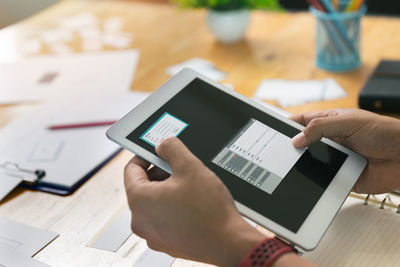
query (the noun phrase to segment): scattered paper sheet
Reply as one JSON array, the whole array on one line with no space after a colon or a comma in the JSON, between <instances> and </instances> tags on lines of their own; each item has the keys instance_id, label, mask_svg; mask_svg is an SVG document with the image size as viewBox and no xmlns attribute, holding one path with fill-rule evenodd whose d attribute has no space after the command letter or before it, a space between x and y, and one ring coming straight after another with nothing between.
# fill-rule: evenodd
<instances>
[{"instance_id":1,"label":"scattered paper sheet","mask_svg":"<svg viewBox=\"0 0 400 267\"><path fill-rule=\"evenodd\" d=\"M0 243L0 266L9 267L22 267L20 266L29 267L49 267L49 265L43 263L17 251L11 247Z\"/></svg>"},{"instance_id":2,"label":"scattered paper sheet","mask_svg":"<svg viewBox=\"0 0 400 267\"><path fill-rule=\"evenodd\" d=\"M107 92L119 93L129 91L134 75L139 58L139 52L136 50L124 50L98 53L76 54L65 56L44 56L8 63L0 64L0 104L16 103L26 101L60 98L73 95L79 95L90 92L102 93Z\"/></svg>"},{"instance_id":3,"label":"scattered paper sheet","mask_svg":"<svg viewBox=\"0 0 400 267\"><path fill-rule=\"evenodd\" d=\"M23 181L22 177L17 175L11 174L1 168L0 169L0 202L15 188Z\"/></svg>"},{"instance_id":4,"label":"scattered paper sheet","mask_svg":"<svg viewBox=\"0 0 400 267\"><path fill-rule=\"evenodd\" d=\"M151 266L164 267L170 267L173 263L175 260L175 258L165 253L156 251L149 248L146 248L146 249L134 264L133 267L147 267Z\"/></svg>"},{"instance_id":5,"label":"scattered paper sheet","mask_svg":"<svg viewBox=\"0 0 400 267\"><path fill-rule=\"evenodd\" d=\"M85 52L101 51L104 47L108 47L116 49L125 49L131 47L134 38L132 33L123 30L124 20L119 17L113 17L107 18L103 21L94 14L90 13L82 13L66 17L60 18L52 28L37 32L32 35L27 39L18 44L17 52L23 55L32 55L40 53L42 49L42 43L46 45L51 53L58 54L65 54L79 52L79 45L77 50L69 44L73 43L80 43L80 49Z\"/></svg>"},{"instance_id":6,"label":"scattered paper sheet","mask_svg":"<svg viewBox=\"0 0 400 267\"><path fill-rule=\"evenodd\" d=\"M88 246L95 248L116 252L129 237L132 233L130 225L131 219L131 213L129 208L125 207L124 209L116 213L105 226L105 228L103 229L96 235L94 240L88 243Z\"/></svg>"},{"instance_id":7,"label":"scattered paper sheet","mask_svg":"<svg viewBox=\"0 0 400 267\"><path fill-rule=\"evenodd\" d=\"M278 80L265 80L260 84L253 98L260 99L276 100L282 107L286 107L300 105L310 102L329 100L345 97L346 93L340 85L333 79L326 79L317 81L315 80L298 81Z\"/></svg>"},{"instance_id":8,"label":"scattered paper sheet","mask_svg":"<svg viewBox=\"0 0 400 267\"><path fill-rule=\"evenodd\" d=\"M36 228L0 217L0 245L7 246L18 252L31 257L53 240L58 236L58 234Z\"/></svg>"},{"instance_id":9,"label":"scattered paper sheet","mask_svg":"<svg viewBox=\"0 0 400 267\"><path fill-rule=\"evenodd\" d=\"M184 68L190 68L208 77L217 81L223 80L226 76L226 74L215 67L213 63L204 59L198 58L194 58L187 61L179 63L168 68L167 68L166 72L167 74L172 76L176 74Z\"/></svg>"}]
</instances>

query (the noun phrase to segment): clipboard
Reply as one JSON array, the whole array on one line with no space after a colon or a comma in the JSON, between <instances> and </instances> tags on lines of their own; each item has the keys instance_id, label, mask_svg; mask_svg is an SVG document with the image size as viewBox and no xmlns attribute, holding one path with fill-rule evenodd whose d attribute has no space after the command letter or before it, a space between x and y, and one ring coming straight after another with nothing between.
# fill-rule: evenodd
<instances>
[{"instance_id":1,"label":"clipboard","mask_svg":"<svg viewBox=\"0 0 400 267\"><path fill-rule=\"evenodd\" d=\"M67 187L60 185L44 182L41 181L44 176L45 178L45 170L38 169L33 171L37 173L36 178L32 179L26 179L26 178L22 180L20 186L25 188L37 190L54 194L61 195L68 195L72 193L91 177L105 165L123 149L119 148L103 161L91 170L74 184L73 186Z\"/></svg>"},{"instance_id":2,"label":"clipboard","mask_svg":"<svg viewBox=\"0 0 400 267\"><path fill-rule=\"evenodd\" d=\"M0 140L7 140L0 145L0 178L11 175L20 181L16 183L23 187L60 195L67 195L72 193L123 149L106 138L105 133L109 126L102 126L55 130L51 130L49 126L55 122L63 122L69 119L77 121L98 119L103 117L103 120L118 119L148 96L148 93L135 92L116 95L103 95L74 98L43 105L32 112L13 121L0 131ZM14 171L3 172L1 166L6 162L14 166ZM34 177L35 171L43 171L44 175Z\"/></svg>"}]
</instances>

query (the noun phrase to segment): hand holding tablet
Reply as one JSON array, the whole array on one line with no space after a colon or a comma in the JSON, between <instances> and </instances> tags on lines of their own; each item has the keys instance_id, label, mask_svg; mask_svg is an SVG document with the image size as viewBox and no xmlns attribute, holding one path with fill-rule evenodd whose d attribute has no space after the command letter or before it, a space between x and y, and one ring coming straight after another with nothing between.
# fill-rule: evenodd
<instances>
[{"instance_id":1,"label":"hand holding tablet","mask_svg":"<svg viewBox=\"0 0 400 267\"><path fill-rule=\"evenodd\" d=\"M198 158L227 186L235 201L236 206L241 213L274 232L281 238L305 250L311 250L316 246L359 176L366 164L366 160L355 153L329 140L324 139L303 149L295 149L290 140L304 128L300 125L283 117L229 89L190 70L184 70L175 76L111 128L106 134L113 140L142 158L171 173L170 165L159 157L154 148L161 140L176 135L189 149Z\"/></svg>"}]
</instances>

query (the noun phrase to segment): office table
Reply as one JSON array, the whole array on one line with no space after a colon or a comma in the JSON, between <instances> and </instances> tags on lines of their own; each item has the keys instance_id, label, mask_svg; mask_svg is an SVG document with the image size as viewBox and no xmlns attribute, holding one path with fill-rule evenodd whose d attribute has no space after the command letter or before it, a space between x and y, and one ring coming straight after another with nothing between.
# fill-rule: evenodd
<instances>
[{"instance_id":1,"label":"office table","mask_svg":"<svg viewBox=\"0 0 400 267\"><path fill-rule=\"evenodd\" d=\"M295 113L333 108L357 108L357 94L381 58L400 59L400 18L378 17L367 17L363 18L362 39L362 54L363 66L359 69L346 73L332 73L318 69L314 63L314 19L309 13L274 13L254 10L245 40L237 44L225 45L217 43L207 28L205 21L207 13L203 10L184 10L163 4L153 4L124 1L62 1L61 3L19 24L0 31L0 61L15 60L20 56L15 51L16 45L33 32L55 27L58 18L89 12L94 14L102 20L112 17L121 17L125 21L124 30L132 32L134 36L132 47L140 50L141 56L131 89L152 92L169 78L164 70L169 66L194 57L200 57L212 61L220 69L228 73L225 82L232 84L236 90L246 96L252 96L260 82L266 78L280 78L293 80L333 78L347 91L348 97L336 100L310 103L304 105L287 108L287 111ZM131 266L145 248L145 242L134 235L115 253L87 247L87 243L122 206L127 205L123 185L123 167L132 155L124 150L70 196L63 197L45 193L23 189L17 189L0 204L0 216L27 223L33 226L57 232L60 236L37 254L35 258L51 265L58 266ZM35 108L37 104L0 106L0 128L12 121L15 117ZM200 266L200 264L177 259L173 266ZM81 49L78 42L69 43L78 53ZM42 54L50 53L45 46Z\"/></svg>"}]
</instances>

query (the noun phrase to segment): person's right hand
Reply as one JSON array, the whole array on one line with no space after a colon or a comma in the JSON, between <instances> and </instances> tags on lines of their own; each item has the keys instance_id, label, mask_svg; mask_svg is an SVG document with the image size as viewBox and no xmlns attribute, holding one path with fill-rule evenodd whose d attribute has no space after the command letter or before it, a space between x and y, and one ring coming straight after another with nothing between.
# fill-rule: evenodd
<instances>
[{"instance_id":1,"label":"person's right hand","mask_svg":"<svg viewBox=\"0 0 400 267\"><path fill-rule=\"evenodd\" d=\"M400 189L400 120L376 114L368 111L352 109L337 109L301 114L292 116L291 119L305 126L304 130L292 139L292 141L295 147L304 147L318 141L323 137L329 138L349 148L362 155L368 159L368 165L359 178L353 189L356 193L382 193Z\"/></svg>"}]
</instances>

